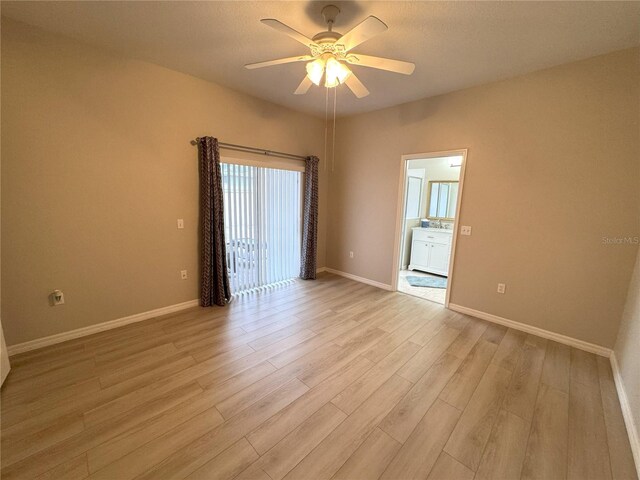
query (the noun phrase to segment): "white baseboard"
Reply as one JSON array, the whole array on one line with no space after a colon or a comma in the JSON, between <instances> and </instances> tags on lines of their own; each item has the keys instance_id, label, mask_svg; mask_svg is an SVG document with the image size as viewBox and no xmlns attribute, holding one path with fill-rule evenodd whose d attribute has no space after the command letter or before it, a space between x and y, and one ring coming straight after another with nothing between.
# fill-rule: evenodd
<instances>
[{"instance_id":1,"label":"white baseboard","mask_svg":"<svg viewBox=\"0 0 640 480\"><path fill-rule=\"evenodd\" d=\"M136 314L65 332L13 345L7 347L7 351L10 356L75 339L137 322L143 321L151 318L176 312L200 305L197 299Z\"/></svg>"},{"instance_id":2,"label":"white baseboard","mask_svg":"<svg viewBox=\"0 0 640 480\"><path fill-rule=\"evenodd\" d=\"M321 267L316 269L316 273L321 273L326 271L327 270L326 267Z\"/></svg>"},{"instance_id":3,"label":"white baseboard","mask_svg":"<svg viewBox=\"0 0 640 480\"><path fill-rule=\"evenodd\" d=\"M465 314L505 326L518 330L545 338L589 352L606 357L610 357L612 352L610 348L590 343L564 335L501 317L462 306L450 303L448 309Z\"/></svg>"},{"instance_id":4,"label":"white baseboard","mask_svg":"<svg viewBox=\"0 0 640 480\"><path fill-rule=\"evenodd\" d=\"M616 352L612 352L610 358L614 381L618 395L619 400L631 447L635 463L638 478L640 478L640 433L629 402L624 385L615 353Z\"/></svg>"},{"instance_id":5,"label":"white baseboard","mask_svg":"<svg viewBox=\"0 0 640 480\"><path fill-rule=\"evenodd\" d=\"M370 285L379 288L390 291L391 291L393 286L379 282L362 277L330 268L326 267L324 271L331 273L347 278L352 280Z\"/></svg>"}]
</instances>

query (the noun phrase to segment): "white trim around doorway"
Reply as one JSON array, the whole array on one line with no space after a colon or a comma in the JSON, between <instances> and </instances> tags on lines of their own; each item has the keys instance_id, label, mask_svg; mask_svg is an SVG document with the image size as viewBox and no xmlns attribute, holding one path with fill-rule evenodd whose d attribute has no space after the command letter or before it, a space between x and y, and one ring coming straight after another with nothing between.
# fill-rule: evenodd
<instances>
[{"instance_id":1,"label":"white trim around doorway","mask_svg":"<svg viewBox=\"0 0 640 480\"><path fill-rule=\"evenodd\" d=\"M462 156L462 162L460 168L459 187L453 231L450 262L448 272L449 285L446 291L445 304L445 308L449 307L453 270L454 267L457 238L459 229L459 222L462 199L467 158L467 149L460 149L444 151L403 155L401 157L397 207L392 276L392 291L398 291L399 269L399 264L402 245L401 237L403 230L403 224L405 207L405 188L406 184L407 162L411 160L435 158L454 156Z\"/></svg>"}]
</instances>

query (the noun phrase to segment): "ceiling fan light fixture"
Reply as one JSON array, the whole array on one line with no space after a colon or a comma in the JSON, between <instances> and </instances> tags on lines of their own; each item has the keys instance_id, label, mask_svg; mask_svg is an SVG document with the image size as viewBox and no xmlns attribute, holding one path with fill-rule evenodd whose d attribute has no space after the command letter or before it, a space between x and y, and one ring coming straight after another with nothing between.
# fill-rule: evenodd
<instances>
[{"instance_id":1,"label":"ceiling fan light fixture","mask_svg":"<svg viewBox=\"0 0 640 480\"><path fill-rule=\"evenodd\" d=\"M325 82L325 86L328 88L332 88L337 86L345 82L347 78L352 74L351 70L345 65L333 57L330 57L326 62L325 71L326 69Z\"/></svg>"},{"instance_id":2,"label":"ceiling fan light fixture","mask_svg":"<svg viewBox=\"0 0 640 480\"><path fill-rule=\"evenodd\" d=\"M306 69L308 78L316 85L319 86L323 77L325 69L325 61L322 57L315 60L306 64Z\"/></svg>"}]
</instances>

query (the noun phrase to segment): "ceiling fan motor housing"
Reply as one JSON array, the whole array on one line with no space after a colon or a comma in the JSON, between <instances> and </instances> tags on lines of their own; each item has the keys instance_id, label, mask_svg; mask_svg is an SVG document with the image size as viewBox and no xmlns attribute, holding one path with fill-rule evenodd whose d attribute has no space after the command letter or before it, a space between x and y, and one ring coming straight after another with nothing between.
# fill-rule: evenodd
<instances>
[{"instance_id":1,"label":"ceiling fan motor housing","mask_svg":"<svg viewBox=\"0 0 640 480\"><path fill-rule=\"evenodd\" d=\"M321 32L315 35L312 39L315 43L320 45L325 44L332 44L342 37L342 34L332 31L336 16L340 13L340 9L334 5L327 5L322 10L322 14L327 25L327 31Z\"/></svg>"},{"instance_id":2,"label":"ceiling fan motor housing","mask_svg":"<svg viewBox=\"0 0 640 480\"><path fill-rule=\"evenodd\" d=\"M338 39L342 37L342 34L332 31L324 31L326 32L321 32L315 35L312 39L314 42L319 44L326 43L335 43Z\"/></svg>"}]
</instances>

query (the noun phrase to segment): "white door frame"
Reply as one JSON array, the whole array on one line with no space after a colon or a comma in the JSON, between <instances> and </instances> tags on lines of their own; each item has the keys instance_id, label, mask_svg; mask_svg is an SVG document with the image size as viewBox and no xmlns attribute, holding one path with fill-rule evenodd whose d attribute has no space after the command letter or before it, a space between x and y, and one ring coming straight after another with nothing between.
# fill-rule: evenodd
<instances>
[{"instance_id":1,"label":"white door frame","mask_svg":"<svg viewBox=\"0 0 640 480\"><path fill-rule=\"evenodd\" d=\"M399 268L400 257L402 246L406 201L405 197L407 166L409 160L424 159L454 156L462 156L462 162L460 168L459 186L452 238L451 253L448 272L448 288L446 289L445 304L445 308L449 308L450 295L452 287L452 279L458 233L459 229L459 222L467 157L467 149L459 149L444 151L402 155L401 157L396 219L396 224L394 244L393 269L392 280L392 291L398 291Z\"/></svg>"}]
</instances>

